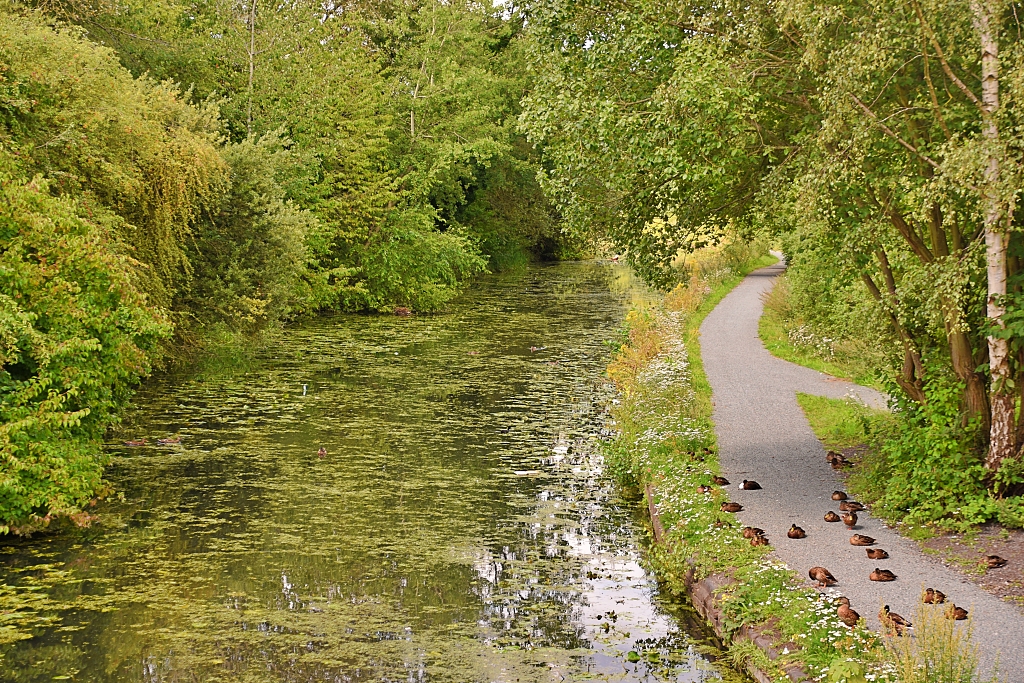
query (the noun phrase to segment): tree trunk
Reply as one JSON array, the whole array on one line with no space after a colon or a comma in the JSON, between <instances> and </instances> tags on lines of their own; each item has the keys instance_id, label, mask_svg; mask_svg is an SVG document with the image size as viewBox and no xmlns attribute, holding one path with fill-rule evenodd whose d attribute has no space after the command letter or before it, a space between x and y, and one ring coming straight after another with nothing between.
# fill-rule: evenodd
<instances>
[{"instance_id":1,"label":"tree trunk","mask_svg":"<svg viewBox=\"0 0 1024 683\"><path fill-rule=\"evenodd\" d=\"M252 136L252 107L255 63L256 54L255 45L255 29L257 6L257 0L251 0L249 19L248 74L247 105L247 134Z\"/></svg>"},{"instance_id":2,"label":"tree trunk","mask_svg":"<svg viewBox=\"0 0 1024 683\"><path fill-rule=\"evenodd\" d=\"M995 33L993 3L973 0L971 6L982 52L982 93L981 102L982 124L982 138L986 155L981 193L981 206L984 221L988 286L987 313L990 324L998 328L1004 327L1004 322L1007 269L1007 233L1003 224L1000 179L999 129L996 116L999 108L999 66L997 37ZM991 470L997 470L1004 458L1015 456L1015 397L1012 386L1009 347L1008 340L991 334L988 338L989 364L991 376L990 397L990 446L985 465Z\"/></svg>"}]
</instances>

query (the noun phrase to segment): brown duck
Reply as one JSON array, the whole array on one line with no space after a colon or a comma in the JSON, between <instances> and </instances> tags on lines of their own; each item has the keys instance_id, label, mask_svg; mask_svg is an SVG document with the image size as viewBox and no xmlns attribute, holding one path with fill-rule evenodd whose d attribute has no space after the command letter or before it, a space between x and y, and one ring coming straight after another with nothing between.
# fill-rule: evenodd
<instances>
[{"instance_id":1,"label":"brown duck","mask_svg":"<svg viewBox=\"0 0 1024 683\"><path fill-rule=\"evenodd\" d=\"M759 528L747 526L743 528L742 533L743 537L748 539L753 537L758 536L764 535L764 530Z\"/></svg>"},{"instance_id":2,"label":"brown duck","mask_svg":"<svg viewBox=\"0 0 1024 683\"><path fill-rule=\"evenodd\" d=\"M839 599L839 605L836 613L842 622L851 627L856 626L856 625L860 619L860 615L850 607L850 600L844 596Z\"/></svg>"},{"instance_id":3,"label":"brown duck","mask_svg":"<svg viewBox=\"0 0 1024 683\"><path fill-rule=\"evenodd\" d=\"M865 509L864 505L858 502L854 501L845 500L840 503L839 507L840 511L850 511L854 512L861 511Z\"/></svg>"},{"instance_id":4,"label":"brown duck","mask_svg":"<svg viewBox=\"0 0 1024 683\"><path fill-rule=\"evenodd\" d=\"M713 483L720 486L726 486L730 484L729 480L723 477L719 476L713 476L712 479Z\"/></svg>"},{"instance_id":5,"label":"brown duck","mask_svg":"<svg viewBox=\"0 0 1024 683\"><path fill-rule=\"evenodd\" d=\"M967 620L969 612L963 608L951 603L946 610L946 617L955 620Z\"/></svg>"},{"instance_id":6,"label":"brown duck","mask_svg":"<svg viewBox=\"0 0 1024 683\"><path fill-rule=\"evenodd\" d=\"M888 582L896 580L897 576L891 571L887 569L880 569L876 567L872 573L868 576L871 581L884 582Z\"/></svg>"},{"instance_id":7,"label":"brown duck","mask_svg":"<svg viewBox=\"0 0 1024 683\"><path fill-rule=\"evenodd\" d=\"M806 538L806 532L800 527L794 524L793 524L787 534L790 539L801 539Z\"/></svg>"},{"instance_id":8,"label":"brown duck","mask_svg":"<svg viewBox=\"0 0 1024 683\"><path fill-rule=\"evenodd\" d=\"M762 488L758 482L744 479L738 487L742 490L761 490Z\"/></svg>"},{"instance_id":9,"label":"brown duck","mask_svg":"<svg viewBox=\"0 0 1024 683\"><path fill-rule=\"evenodd\" d=\"M702 485L696 488L699 493L709 493L713 490L710 486L704 485Z\"/></svg>"},{"instance_id":10,"label":"brown duck","mask_svg":"<svg viewBox=\"0 0 1024 683\"><path fill-rule=\"evenodd\" d=\"M850 544L856 546L868 546L872 545L877 541L873 538L865 535L859 534L854 534L850 539Z\"/></svg>"},{"instance_id":11,"label":"brown duck","mask_svg":"<svg viewBox=\"0 0 1024 683\"><path fill-rule=\"evenodd\" d=\"M830 451L827 456L828 461L834 470L839 470L851 464L842 454L832 451Z\"/></svg>"},{"instance_id":12,"label":"brown duck","mask_svg":"<svg viewBox=\"0 0 1024 683\"><path fill-rule=\"evenodd\" d=\"M321 446L318 451L318 457L322 459L327 456L327 451L325 447Z\"/></svg>"},{"instance_id":13,"label":"brown duck","mask_svg":"<svg viewBox=\"0 0 1024 683\"><path fill-rule=\"evenodd\" d=\"M808 573L809 577L810 578L818 583L819 587L823 587L835 585L838 583L832 574L824 567L817 566L811 568Z\"/></svg>"},{"instance_id":14,"label":"brown duck","mask_svg":"<svg viewBox=\"0 0 1024 683\"><path fill-rule=\"evenodd\" d=\"M857 523L858 519L856 512L848 512L841 517L845 525L851 530L855 528Z\"/></svg>"},{"instance_id":15,"label":"brown duck","mask_svg":"<svg viewBox=\"0 0 1024 683\"><path fill-rule=\"evenodd\" d=\"M903 635L907 629L912 628L912 623L907 620L897 613L891 612L888 605L884 605L879 613L879 619L884 629L889 633L897 635Z\"/></svg>"},{"instance_id":16,"label":"brown duck","mask_svg":"<svg viewBox=\"0 0 1024 683\"><path fill-rule=\"evenodd\" d=\"M987 567L991 569L1003 567L1007 564L1007 560L997 555L987 555L985 559L986 561Z\"/></svg>"},{"instance_id":17,"label":"brown duck","mask_svg":"<svg viewBox=\"0 0 1024 683\"><path fill-rule=\"evenodd\" d=\"M846 493L842 491L837 490L832 493L831 499L835 501L845 501L848 497Z\"/></svg>"},{"instance_id":18,"label":"brown duck","mask_svg":"<svg viewBox=\"0 0 1024 683\"><path fill-rule=\"evenodd\" d=\"M940 604L944 603L946 598L945 594L932 588L927 588L925 591L922 599L925 604Z\"/></svg>"},{"instance_id":19,"label":"brown duck","mask_svg":"<svg viewBox=\"0 0 1024 683\"><path fill-rule=\"evenodd\" d=\"M147 442L146 439L142 439L138 440L129 440L123 442L125 446L134 447L145 446Z\"/></svg>"},{"instance_id":20,"label":"brown duck","mask_svg":"<svg viewBox=\"0 0 1024 683\"><path fill-rule=\"evenodd\" d=\"M829 522L837 522L841 519L835 512L830 510L826 513L824 517L824 521Z\"/></svg>"},{"instance_id":21,"label":"brown duck","mask_svg":"<svg viewBox=\"0 0 1024 683\"><path fill-rule=\"evenodd\" d=\"M721 505L721 511L725 512L734 513L744 510L741 504L734 502L723 502Z\"/></svg>"},{"instance_id":22,"label":"brown duck","mask_svg":"<svg viewBox=\"0 0 1024 683\"><path fill-rule=\"evenodd\" d=\"M880 560L889 559L889 554L885 550L881 549L871 548L866 549L868 559Z\"/></svg>"},{"instance_id":23,"label":"brown duck","mask_svg":"<svg viewBox=\"0 0 1024 683\"><path fill-rule=\"evenodd\" d=\"M762 546L769 546L769 541L766 536L762 535L758 535L751 538L750 541L751 546L755 547Z\"/></svg>"}]
</instances>

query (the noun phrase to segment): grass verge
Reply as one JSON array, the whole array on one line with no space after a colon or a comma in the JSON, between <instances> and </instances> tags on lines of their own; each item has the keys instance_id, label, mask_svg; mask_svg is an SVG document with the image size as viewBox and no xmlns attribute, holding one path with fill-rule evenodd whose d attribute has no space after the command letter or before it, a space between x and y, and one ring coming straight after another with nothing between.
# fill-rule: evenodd
<instances>
[{"instance_id":1,"label":"grass verge","mask_svg":"<svg viewBox=\"0 0 1024 683\"><path fill-rule=\"evenodd\" d=\"M759 322L759 335L767 350L776 357L840 378L851 380L862 385L884 391L875 368L884 360L877 349L868 348L866 344L849 341L839 342L812 332L799 318L790 301L789 285L786 276L782 275L764 300L764 313Z\"/></svg>"},{"instance_id":2,"label":"grass verge","mask_svg":"<svg viewBox=\"0 0 1024 683\"><path fill-rule=\"evenodd\" d=\"M632 310L608 372L620 389L620 397L612 411L619 436L606 447L609 467L624 485L638 492L652 486L664 535L647 556L649 565L670 592L684 595L694 580L714 577L726 636L731 639L749 626L773 640L772 648L756 648L749 642L738 642L732 654L736 664L752 664L775 681L787 681L790 667L799 665L815 680L837 683L898 682L897 666L907 661L896 647L887 647L884 639L866 629L863 620L853 628L841 622L836 614L838 593L811 590L789 568L772 557L770 547L752 545L730 514L720 509L728 493L712 481L719 472L712 415L711 390L701 363L698 328L705 317L746 274L775 260L752 248L733 246L694 254L690 281L667 295L661 305ZM849 405L829 405L821 425L835 445L858 443L875 423ZM978 679L971 670L966 677L948 678L948 683L967 683Z\"/></svg>"}]
</instances>

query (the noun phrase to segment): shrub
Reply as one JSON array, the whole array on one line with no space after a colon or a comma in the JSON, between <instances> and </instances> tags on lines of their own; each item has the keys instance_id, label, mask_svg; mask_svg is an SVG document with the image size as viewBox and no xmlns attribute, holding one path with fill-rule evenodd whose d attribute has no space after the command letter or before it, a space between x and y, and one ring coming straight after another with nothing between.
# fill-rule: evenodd
<instances>
[{"instance_id":1,"label":"shrub","mask_svg":"<svg viewBox=\"0 0 1024 683\"><path fill-rule=\"evenodd\" d=\"M236 332L252 333L292 315L308 299L303 280L308 254L305 239L316 221L309 212L300 211L284 198L285 193L277 179L288 158L279 136L271 134L258 139L251 138L225 148L224 155L230 169L230 188L205 220L197 226L189 257L195 274L183 303L204 324L223 323Z\"/></svg>"},{"instance_id":2,"label":"shrub","mask_svg":"<svg viewBox=\"0 0 1024 683\"><path fill-rule=\"evenodd\" d=\"M132 386L149 370L149 354L170 329L160 312L147 304L131 276L133 262L118 253L105 226L83 219L80 206L70 199L54 199L41 179L26 182L16 176L10 163L0 160L0 240L0 534L10 533L13 525L47 524L53 515L74 514L102 488L102 454L98 442L129 397Z\"/></svg>"}]
</instances>

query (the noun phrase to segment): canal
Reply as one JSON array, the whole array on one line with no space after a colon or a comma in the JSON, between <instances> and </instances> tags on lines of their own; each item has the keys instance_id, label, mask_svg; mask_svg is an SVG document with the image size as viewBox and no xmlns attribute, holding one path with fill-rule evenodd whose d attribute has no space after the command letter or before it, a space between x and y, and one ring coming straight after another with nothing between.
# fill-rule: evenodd
<instances>
[{"instance_id":1,"label":"canal","mask_svg":"<svg viewBox=\"0 0 1024 683\"><path fill-rule=\"evenodd\" d=\"M604 473L600 445L612 430L606 410L615 393L603 374L612 340L630 304L645 295L623 267L595 261L532 267L523 273L485 277L443 315L337 316L294 325L242 369L158 377L141 390L119 438L148 440L141 448L112 445L107 477L118 494L96 507L93 527L0 542L0 680L21 682L334 681L737 681L692 610L664 599L642 566L643 520Z\"/></svg>"}]
</instances>

